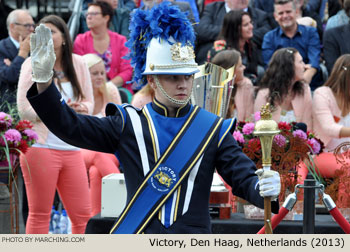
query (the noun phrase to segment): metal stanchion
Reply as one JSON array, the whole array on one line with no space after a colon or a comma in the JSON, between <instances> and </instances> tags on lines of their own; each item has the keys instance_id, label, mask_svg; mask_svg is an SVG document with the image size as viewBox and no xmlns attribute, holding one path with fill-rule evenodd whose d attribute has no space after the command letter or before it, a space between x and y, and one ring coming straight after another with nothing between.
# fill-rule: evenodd
<instances>
[{"instance_id":1,"label":"metal stanchion","mask_svg":"<svg viewBox=\"0 0 350 252\"><path fill-rule=\"evenodd\" d=\"M303 220L303 233L306 234L314 234L315 224L315 213L316 215L315 206L315 186L316 182L311 174L309 173L304 181L304 199Z\"/></svg>"},{"instance_id":2,"label":"metal stanchion","mask_svg":"<svg viewBox=\"0 0 350 252\"><path fill-rule=\"evenodd\" d=\"M276 227L294 206L297 200L297 194L300 188L306 189L306 192L304 192L304 219L303 233L314 233L315 221L315 210L314 198L312 202L309 199L311 195L305 196L305 193L309 193L309 190L312 191L314 196L315 189L319 189L322 195L323 202L327 209L334 219L346 234L350 234L350 224L341 213L332 199L328 194L324 193L324 185L321 184L317 185L311 185L315 184L315 180L307 176L308 181L305 180L303 185L298 184L295 188L295 192L289 195L277 215L274 215L271 221L272 230ZM266 231L265 226L259 230L257 234L264 234ZM311 205L313 209L309 212L310 207ZM310 214L314 212L314 215ZM305 202L307 200L307 205Z\"/></svg>"}]
</instances>

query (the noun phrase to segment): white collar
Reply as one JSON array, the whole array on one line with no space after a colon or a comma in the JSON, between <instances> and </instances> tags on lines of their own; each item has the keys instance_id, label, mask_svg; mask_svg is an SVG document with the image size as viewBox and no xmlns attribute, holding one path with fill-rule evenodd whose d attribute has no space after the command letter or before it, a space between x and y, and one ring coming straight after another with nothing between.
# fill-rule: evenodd
<instances>
[{"instance_id":1,"label":"white collar","mask_svg":"<svg viewBox=\"0 0 350 252\"><path fill-rule=\"evenodd\" d=\"M227 14L230 10L231 12L231 10L228 6L226 2L225 3L225 9ZM246 11L244 12L248 12L248 7L242 10Z\"/></svg>"},{"instance_id":2,"label":"white collar","mask_svg":"<svg viewBox=\"0 0 350 252\"><path fill-rule=\"evenodd\" d=\"M9 35L10 39L13 43L18 50L20 46L20 45L21 44L10 35L10 37Z\"/></svg>"}]
</instances>

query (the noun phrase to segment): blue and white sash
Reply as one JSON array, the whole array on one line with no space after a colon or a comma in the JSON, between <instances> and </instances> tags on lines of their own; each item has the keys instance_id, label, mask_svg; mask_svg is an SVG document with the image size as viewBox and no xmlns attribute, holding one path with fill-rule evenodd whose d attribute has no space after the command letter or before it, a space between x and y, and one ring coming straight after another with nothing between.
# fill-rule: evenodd
<instances>
[{"instance_id":1,"label":"blue and white sash","mask_svg":"<svg viewBox=\"0 0 350 252\"><path fill-rule=\"evenodd\" d=\"M223 119L200 108L196 105L181 129L170 144L164 153L160 158L153 169L146 175L144 180L134 195L121 214L119 218L109 233L116 234L122 234L141 233L146 226L167 200L176 190L183 180L189 173L194 166L201 157L215 134L220 129Z\"/></svg>"}]
</instances>

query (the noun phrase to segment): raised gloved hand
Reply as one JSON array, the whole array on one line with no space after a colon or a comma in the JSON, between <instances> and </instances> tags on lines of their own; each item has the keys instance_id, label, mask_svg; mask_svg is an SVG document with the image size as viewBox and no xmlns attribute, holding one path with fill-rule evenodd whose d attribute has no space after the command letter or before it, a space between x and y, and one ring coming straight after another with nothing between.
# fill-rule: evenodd
<instances>
[{"instance_id":1,"label":"raised gloved hand","mask_svg":"<svg viewBox=\"0 0 350 252\"><path fill-rule=\"evenodd\" d=\"M35 33L31 34L30 41L31 60L32 66L32 81L39 83L45 83L49 82L53 75L53 67L55 63L56 57L54 51L53 41L50 29L43 24L41 24L35 29Z\"/></svg>"},{"instance_id":2,"label":"raised gloved hand","mask_svg":"<svg viewBox=\"0 0 350 252\"><path fill-rule=\"evenodd\" d=\"M276 199L279 195L281 186L280 181L280 176L278 172L271 170L267 170L259 169L255 172L258 176L259 180L260 195L263 197L272 197L272 200Z\"/></svg>"}]
</instances>

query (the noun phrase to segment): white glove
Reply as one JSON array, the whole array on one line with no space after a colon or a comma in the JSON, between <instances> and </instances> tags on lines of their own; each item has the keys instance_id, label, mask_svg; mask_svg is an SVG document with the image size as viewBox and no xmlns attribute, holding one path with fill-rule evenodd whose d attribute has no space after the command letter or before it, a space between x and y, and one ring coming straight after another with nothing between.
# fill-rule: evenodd
<instances>
[{"instance_id":1,"label":"white glove","mask_svg":"<svg viewBox=\"0 0 350 252\"><path fill-rule=\"evenodd\" d=\"M31 56L32 72L33 70L32 77L32 81L40 83L45 83L49 82L53 75L53 67L55 63L56 57L54 51L53 41L50 29L43 24L41 24L35 29L35 33L31 34L30 41Z\"/></svg>"},{"instance_id":2,"label":"white glove","mask_svg":"<svg viewBox=\"0 0 350 252\"><path fill-rule=\"evenodd\" d=\"M267 170L259 169L255 172L258 176L259 180L260 195L263 197L272 197L272 200L275 200L278 196L280 192L281 187L280 180L280 176L278 172L271 170Z\"/></svg>"}]
</instances>

